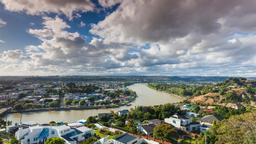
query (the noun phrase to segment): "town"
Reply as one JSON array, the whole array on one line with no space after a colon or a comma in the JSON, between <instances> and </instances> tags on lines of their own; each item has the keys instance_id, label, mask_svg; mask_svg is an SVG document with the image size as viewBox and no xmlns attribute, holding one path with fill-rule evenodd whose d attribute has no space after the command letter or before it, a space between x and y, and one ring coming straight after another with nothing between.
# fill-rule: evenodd
<instances>
[{"instance_id":1,"label":"town","mask_svg":"<svg viewBox=\"0 0 256 144\"><path fill-rule=\"evenodd\" d=\"M71 109L82 109L105 108L110 108L122 106L127 105L136 99L136 94L132 91L127 89L124 82L113 81L109 82L106 81L102 82L97 81L95 82L66 82L58 81L60 82L44 81L10 81L5 83L4 82L0 84L0 107L4 109L2 109L2 114L6 111L12 112L33 111L54 110L58 110L62 109L66 110Z\"/></svg>"},{"instance_id":2,"label":"town","mask_svg":"<svg viewBox=\"0 0 256 144\"><path fill-rule=\"evenodd\" d=\"M255 118L255 111L256 81L243 78L229 78L218 83L212 82L206 84L202 83L198 83L194 85L179 84L171 82L169 83L158 81L148 81L147 85L142 85L154 91L161 91L180 94L183 98L178 102L169 103L146 106L124 107L127 106L138 97L136 93L128 88L131 85L139 86L128 80L110 81L69 81L55 82L47 81L33 82L15 81L15 83L6 83L2 87L5 93L11 90L13 95L17 95L18 91L27 91L26 95L18 96L14 98L10 96L3 100L2 107L3 116L7 113L49 111L60 109L64 111L70 109L77 110L82 109L99 108L104 109L109 107L118 108L104 112L99 111L96 115L92 114L88 116L84 115L82 111L79 113L85 118L70 122L65 119L58 121L51 121L42 123L38 123L34 117L35 122L24 121L20 118L19 122L13 122L3 117L0 123L0 139L2 143L20 144L48 144L54 141L53 143L80 144L162 144L179 143L183 144L192 143L196 144L227 141L228 139L218 136L227 134L230 135L226 129L231 128L235 131L243 131L249 126L254 128ZM236 137L240 137L241 142L248 139L237 133L233 133ZM254 129L245 135L254 137ZM247 121L246 125L240 125L239 119ZM57 102L56 108L52 108L53 102ZM13 103L14 107L9 108L7 105ZM174 95L166 95L174 99ZM157 98L162 95L154 95ZM248 140L253 139L249 136ZM26 106L29 102L30 106ZM37 107L34 105L42 105Z\"/></svg>"},{"instance_id":3,"label":"town","mask_svg":"<svg viewBox=\"0 0 256 144\"><path fill-rule=\"evenodd\" d=\"M138 107L133 110L121 110L115 113L114 112L108 113L101 113L94 117L90 117L85 120L78 120L77 122L71 123L56 122L52 121L47 124L30 124L22 123L10 126L7 127L7 132L14 135L17 140L23 144L36 143L44 143L48 139L53 137L62 139L65 143L70 144L84 143L107 144L117 143L118 144L129 144L133 143L140 144L144 143L153 144L176 142L179 142L187 140L192 140L194 136L206 131L215 123L219 121L214 115L204 115L196 113L195 111L200 111L194 105L186 104L181 106L175 105L168 104L152 107ZM161 112L158 114L155 112L157 111Z\"/></svg>"}]
</instances>

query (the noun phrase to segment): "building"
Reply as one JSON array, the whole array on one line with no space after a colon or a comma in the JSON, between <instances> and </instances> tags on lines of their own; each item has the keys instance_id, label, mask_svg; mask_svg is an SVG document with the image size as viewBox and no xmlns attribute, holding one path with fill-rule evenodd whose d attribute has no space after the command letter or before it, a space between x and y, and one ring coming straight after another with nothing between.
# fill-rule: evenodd
<instances>
[{"instance_id":1,"label":"building","mask_svg":"<svg viewBox=\"0 0 256 144\"><path fill-rule=\"evenodd\" d=\"M199 114L193 112L187 111L186 113L186 117L193 118L195 118L199 116Z\"/></svg>"},{"instance_id":2,"label":"building","mask_svg":"<svg viewBox=\"0 0 256 144\"><path fill-rule=\"evenodd\" d=\"M38 126L33 126L26 128L21 128L15 133L15 137L22 143L20 144L43 144L48 138L55 137L59 137L63 139L68 144L76 144L79 142L83 141L87 138L93 135L93 130L85 127L73 128L70 127L65 125L59 126L44 126L36 125Z\"/></svg>"},{"instance_id":3,"label":"building","mask_svg":"<svg viewBox=\"0 0 256 144\"><path fill-rule=\"evenodd\" d=\"M151 124L158 125L163 123L163 121L158 119L151 119L153 120L149 120L148 123Z\"/></svg>"},{"instance_id":4,"label":"building","mask_svg":"<svg viewBox=\"0 0 256 144\"><path fill-rule=\"evenodd\" d=\"M214 122L218 122L219 120L213 115L207 115L205 116L200 119L200 123L201 125L205 125L212 126Z\"/></svg>"},{"instance_id":5,"label":"building","mask_svg":"<svg viewBox=\"0 0 256 144\"><path fill-rule=\"evenodd\" d=\"M213 115L207 115L203 117L200 119L201 128L200 126L200 131L203 132L209 129L214 123L214 122L218 122L219 120Z\"/></svg>"},{"instance_id":6,"label":"building","mask_svg":"<svg viewBox=\"0 0 256 144\"><path fill-rule=\"evenodd\" d=\"M199 122L191 122L191 123L185 126L185 130L191 132L199 132L200 130L201 125L200 124Z\"/></svg>"},{"instance_id":7,"label":"building","mask_svg":"<svg viewBox=\"0 0 256 144\"><path fill-rule=\"evenodd\" d=\"M113 139L103 138L98 141L93 144L125 144L123 143ZM142 138L143 139L137 139L139 140L133 143L134 144L158 144L160 143L155 141Z\"/></svg>"},{"instance_id":8,"label":"building","mask_svg":"<svg viewBox=\"0 0 256 144\"><path fill-rule=\"evenodd\" d=\"M164 122L172 125L177 128L181 129L185 128L183 127L191 123L192 122L191 118L186 117L186 116L176 114L174 115L169 118L165 118L164 121Z\"/></svg>"},{"instance_id":9,"label":"building","mask_svg":"<svg viewBox=\"0 0 256 144\"><path fill-rule=\"evenodd\" d=\"M122 135L116 138L116 139L114 140L118 142L115 144L136 144L139 140L140 139L130 134L126 133Z\"/></svg>"},{"instance_id":10,"label":"building","mask_svg":"<svg viewBox=\"0 0 256 144\"><path fill-rule=\"evenodd\" d=\"M129 110L120 110L122 111L118 111L117 114L120 116L124 116L129 114Z\"/></svg>"},{"instance_id":11,"label":"building","mask_svg":"<svg viewBox=\"0 0 256 144\"><path fill-rule=\"evenodd\" d=\"M112 117L113 116L112 113L99 113L98 116L99 119L103 119L106 118L107 119Z\"/></svg>"},{"instance_id":12,"label":"building","mask_svg":"<svg viewBox=\"0 0 256 144\"><path fill-rule=\"evenodd\" d=\"M150 135L153 134L153 130L156 125L152 124L142 124L144 125L139 124L137 127L138 131L139 131L146 135Z\"/></svg>"}]
</instances>

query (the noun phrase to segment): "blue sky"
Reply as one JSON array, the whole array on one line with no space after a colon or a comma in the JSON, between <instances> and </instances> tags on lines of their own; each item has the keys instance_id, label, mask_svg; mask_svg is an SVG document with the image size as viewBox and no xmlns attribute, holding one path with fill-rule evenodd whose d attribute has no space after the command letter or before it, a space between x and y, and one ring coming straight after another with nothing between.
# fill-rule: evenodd
<instances>
[{"instance_id":1,"label":"blue sky","mask_svg":"<svg viewBox=\"0 0 256 144\"><path fill-rule=\"evenodd\" d=\"M229 76L256 76L256 37L255 33L256 29L256 12L254 0L236 0L229 2L218 0L214 1L208 0L186 1L188 0L163 0L161 1L151 0L57 0L53 1L45 0L0 0L0 75L170 75Z\"/></svg>"}]
</instances>

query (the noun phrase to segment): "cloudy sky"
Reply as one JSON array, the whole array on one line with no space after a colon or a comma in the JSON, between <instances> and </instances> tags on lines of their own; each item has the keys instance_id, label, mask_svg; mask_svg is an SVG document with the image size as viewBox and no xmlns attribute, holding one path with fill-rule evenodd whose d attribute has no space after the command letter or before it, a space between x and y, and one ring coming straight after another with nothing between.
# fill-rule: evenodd
<instances>
[{"instance_id":1,"label":"cloudy sky","mask_svg":"<svg viewBox=\"0 0 256 144\"><path fill-rule=\"evenodd\" d=\"M0 0L0 75L161 75L202 76L256 76L256 0Z\"/></svg>"}]
</instances>

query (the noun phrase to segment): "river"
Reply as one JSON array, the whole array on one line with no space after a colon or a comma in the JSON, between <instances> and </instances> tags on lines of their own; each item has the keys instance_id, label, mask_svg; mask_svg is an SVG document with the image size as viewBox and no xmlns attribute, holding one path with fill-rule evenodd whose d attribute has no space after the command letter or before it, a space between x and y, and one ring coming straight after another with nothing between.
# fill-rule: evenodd
<instances>
[{"instance_id":1,"label":"river","mask_svg":"<svg viewBox=\"0 0 256 144\"><path fill-rule=\"evenodd\" d=\"M136 92L138 97L137 97L135 101L131 103L131 106L124 106L117 108L104 109L82 110L57 111L36 112L20 113L7 114L6 119L15 123L20 121L27 123L47 123L51 121L64 122L74 122L81 119L85 119L89 117L90 116L94 116L98 114L99 113L122 110L123 109L128 109L132 108L136 106L150 106L163 104L170 103L175 103L183 100L182 99L182 98L175 95L170 94L158 91L155 90L148 87L147 88L147 84L139 83L128 86L128 88Z\"/></svg>"}]
</instances>

